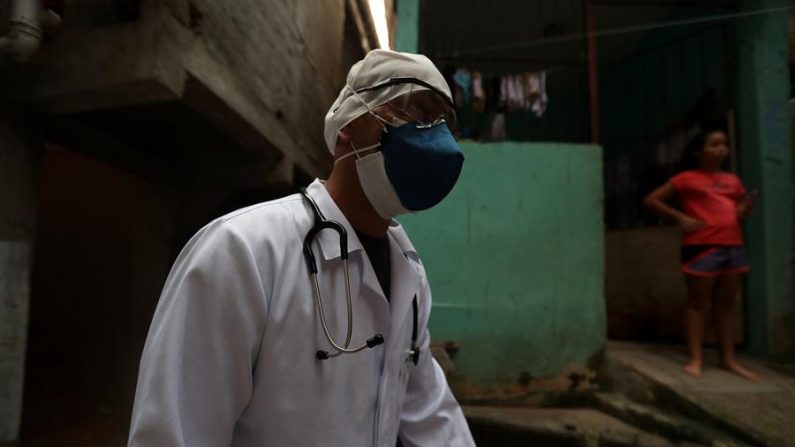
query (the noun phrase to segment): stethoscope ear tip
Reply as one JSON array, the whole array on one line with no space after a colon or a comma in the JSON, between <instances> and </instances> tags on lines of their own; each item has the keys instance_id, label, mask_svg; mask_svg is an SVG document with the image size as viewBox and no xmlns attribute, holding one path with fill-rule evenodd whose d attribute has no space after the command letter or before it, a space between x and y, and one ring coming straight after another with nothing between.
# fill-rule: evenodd
<instances>
[{"instance_id":1,"label":"stethoscope ear tip","mask_svg":"<svg viewBox=\"0 0 795 447\"><path fill-rule=\"evenodd\" d=\"M327 360L329 357L329 353L326 351L322 350L318 350L316 353L316 358L319 360Z\"/></svg>"}]
</instances>

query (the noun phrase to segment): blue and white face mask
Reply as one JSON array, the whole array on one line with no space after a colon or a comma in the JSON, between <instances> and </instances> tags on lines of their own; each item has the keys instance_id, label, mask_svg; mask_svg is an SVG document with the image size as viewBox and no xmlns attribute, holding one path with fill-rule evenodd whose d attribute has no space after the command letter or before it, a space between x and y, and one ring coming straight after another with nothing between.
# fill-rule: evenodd
<instances>
[{"instance_id":1,"label":"blue and white face mask","mask_svg":"<svg viewBox=\"0 0 795 447\"><path fill-rule=\"evenodd\" d=\"M384 159L385 171L403 206L410 211L426 210L436 205L446 197L454 186L461 172L464 160L464 155L444 121L427 127L422 127L409 123L393 128L383 134L381 140L381 149Z\"/></svg>"},{"instance_id":2,"label":"blue and white face mask","mask_svg":"<svg viewBox=\"0 0 795 447\"><path fill-rule=\"evenodd\" d=\"M422 124L396 119L389 122L377 114L355 91L350 90L367 108L369 113L380 122L384 130L378 144L357 149L337 159L335 164L351 156L357 156L356 167L361 186L370 203L381 217L388 220L398 215L429 209L443 200L453 188L462 170L464 156L445 120L441 119L432 123ZM359 154L380 146L382 150L363 156ZM410 113L403 113L408 117L415 116Z\"/></svg>"},{"instance_id":3,"label":"blue and white face mask","mask_svg":"<svg viewBox=\"0 0 795 447\"><path fill-rule=\"evenodd\" d=\"M386 124L379 144L355 150L337 159L335 163L353 155L357 156L356 167L360 182L364 192L373 207L381 217L388 220L398 215L429 209L443 200L453 188L461 172L464 160L464 155L444 121L427 126L406 123L395 127ZM363 156L358 154L380 146L382 150ZM374 114L379 121L383 120Z\"/></svg>"}]
</instances>

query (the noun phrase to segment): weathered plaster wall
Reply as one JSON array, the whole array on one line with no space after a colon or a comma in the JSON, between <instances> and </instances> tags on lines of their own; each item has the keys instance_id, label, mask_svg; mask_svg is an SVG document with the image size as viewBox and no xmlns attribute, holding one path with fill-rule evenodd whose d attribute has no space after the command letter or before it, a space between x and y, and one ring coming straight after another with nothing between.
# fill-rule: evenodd
<instances>
[{"instance_id":1,"label":"weathered plaster wall","mask_svg":"<svg viewBox=\"0 0 795 447\"><path fill-rule=\"evenodd\" d=\"M276 159L284 155L307 175L320 175L330 168L330 158L322 140L322 118L342 83L342 65L345 33L345 4L344 0L283 2L277 1L142 0L137 15L115 22L99 24L80 15L91 13L87 8L67 11L65 25L54 40L48 43L38 61L40 69L29 86L28 101L42 112L60 114L114 109L161 102L180 101L206 118L209 125L217 126L228 134L230 143L255 152L274 153Z\"/></svg>"},{"instance_id":2,"label":"weathered plaster wall","mask_svg":"<svg viewBox=\"0 0 795 447\"><path fill-rule=\"evenodd\" d=\"M602 193L601 152L598 147L585 145L510 143L487 144L463 143L466 160L461 178L450 196L431 210L402 218L427 270L434 297L430 326L433 339L440 342L453 341L460 347L454 358L456 391L464 397L531 390L549 378L568 374L572 368L582 368L603 349L606 335L603 287L604 269L604 233L601 208Z\"/></svg>"},{"instance_id":3,"label":"weathered plaster wall","mask_svg":"<svg viewBox=\"0 0 795 447\"><path fill-rule=\"evenodd\" d=\"M684 276L680 270L681 231L675 224L651 227L608 231L605 238L606 258L605 295L607 307L608 336L612 338L656 342L664 341L684 343L685 332L683 315L687 300L687 293ZM738 295L735 335L737 342L744 342L744 309L742 294ZM707 326L706 341L712 343L717 341L711 320Z\"/></svg>"}]
</instances>

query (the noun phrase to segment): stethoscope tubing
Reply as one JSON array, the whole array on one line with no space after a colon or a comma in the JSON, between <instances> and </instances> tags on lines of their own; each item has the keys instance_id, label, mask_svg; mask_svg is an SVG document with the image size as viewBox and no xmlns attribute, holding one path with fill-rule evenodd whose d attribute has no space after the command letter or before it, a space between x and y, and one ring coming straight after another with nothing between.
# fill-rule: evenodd
<instances>
[{"instance_id":1,"label":"stethoscope tubing","mask_svg":"<svg viewBox=\"0 0 795 447\"><path fill-rule=\"evenodd\" d=\"M325 219L317 204L303 187L300 193L311 207L314 217L314 224L307 233L304 239L303 248L304 255L313 285L313 292L317 309L324 334L330 345L334 348L334 353L319 349L316 353L316 359L323 360L337 357L343 354L352 354L384 343L384 336L378 333L367 340L364 344L354 348L350 348L353 323L353 314L348 263L349 254L347 248L347 232L343 225L335 221ZM325 229L330 229L336 232L340 238L340 256L343 262L343 268L346 292L347 322L347 329L345 343L341 346L335 341L327 325L318 278L318 270L314 254L311 245L318 233ZM412 303L413 318L412 339L409 353L412 361L417 365L420 351L416 344L417 339L418 307L416 294Z\"/></svg>"},{"instance_id":2,"label":"stethoscope tubing","mask_svg":"<svg viewBox=\"0 0 795 447\"><path fill-rule=\"evenodd\" d=\"M337 357L343 353L356 353L368 347L367 343L356 348L349 349L352 333L352 304L348 279L349 277L348 272L347 259L344 263L344 274L346 281L346 296L348 316L348 320L346 340L343 346L339 346L334 340L327 325L316 272L311 274L314 286L316 306L320 317L322 328L327 339L332 346L337 351L332 353L328 353L329 358Z\"/></svg>"}]
</instances>

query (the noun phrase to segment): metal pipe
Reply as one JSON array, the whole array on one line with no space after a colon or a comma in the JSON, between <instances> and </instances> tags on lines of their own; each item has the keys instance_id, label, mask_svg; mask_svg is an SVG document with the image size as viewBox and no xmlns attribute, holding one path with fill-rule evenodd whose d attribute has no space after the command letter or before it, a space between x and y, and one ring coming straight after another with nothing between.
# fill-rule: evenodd
<instances>
[{"instance_id":1,"label":"metal pipe","mask_svg":"<svg viewBox=\"0 0 795 447\"><path fill-rule=\"evenodd\" d=\"M0 37L0 52L6 53L9 57L19 62L27 62L35 55L39 48L42 39L41 18L42 9L39 0L14 0L9 21L8 33L4 36Z\"/></svg>"},{"instance_id":2,"label":"metal pipe","mask_svg":"<svg viewBox=\"0 0 795 447\"><path fill-rule=\"evenodd\" d=\"M597 51L595 29L594 10L592 0L583 0L584 17L586 36L586 49L588 61L589 106L590 124L590 135L592 143L598 144L600 140L600 125L598 93L598 74Z\"/></svg>"}]
</instances>

